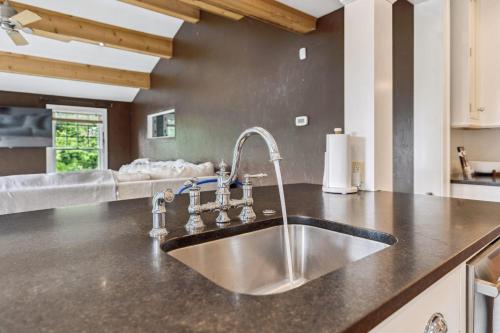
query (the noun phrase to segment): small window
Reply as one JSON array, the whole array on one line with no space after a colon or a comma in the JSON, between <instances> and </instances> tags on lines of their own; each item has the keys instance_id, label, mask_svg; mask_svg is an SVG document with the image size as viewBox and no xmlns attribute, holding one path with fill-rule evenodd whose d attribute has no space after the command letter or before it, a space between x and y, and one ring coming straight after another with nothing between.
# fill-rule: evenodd
<instances>
[{"instance_id":1,"label":"small window","mask_svg":"<svg viewBox=\"0 0 500 333\"><path fill-rule=\"evenodd\" d=\"M48 105L47 107L53 109L53 147L48 149L47 162L47 172L71 172L89 170L100 170L107 169L107 146L106 142L107 132L107 109L54 105Z\"/></svg>"},{"instance_id":2,"label":"small window","mask_svg":"<svg viewBox=\"0 0 500 333\"><path fill-rule=\"evenodd\" d=\"M148 130L148 139L169 138L175 138L176 134L175 119L175 109L164 111L158 113L152 114L147 116Z\"/></svg>"}]
</instances>

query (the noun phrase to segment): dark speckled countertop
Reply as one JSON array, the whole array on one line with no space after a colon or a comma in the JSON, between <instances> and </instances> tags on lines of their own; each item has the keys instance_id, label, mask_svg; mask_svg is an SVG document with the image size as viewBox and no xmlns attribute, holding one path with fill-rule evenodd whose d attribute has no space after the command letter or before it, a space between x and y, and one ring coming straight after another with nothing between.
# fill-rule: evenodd
<instances>
[{"instance_id":1,"label":"dark speckled countertop","mask_svg":"<svg viewBox=\"0 0 500 333\"><path fill-rule=\"evenodd\" d=\"M390 233L399 240L395 245L285 293L268 296L252 296L236 294L219 287L159 249L159 244L147 236L151 223L150 200L135 200L88 206L0 216L0 332L18 332L41 331L62 332L77 331L248 332L366 332L451 270L500 235L500 204L425 196L418 196L385 192L363 193L345 196L322 193L320 185L286 185L287 204L290 215L310 216ZM168 210L169 238L184 235L183 225L186 219L187 195L182 195ZM280 210L276 187L255 189L256 212L269 208ZM212 217L207 215L205 219L210 228L215 228ZM203 201L211 198L212 194L202 193Z\"/></svg>"},{"instance_id":2,"label":"dark speckled countertop","mask_svg":"<svg viewBox=\"0 0 500 333\"><path fill-rule=\"evenodd\" d=\"M498 177L494 177L490 175L479 174L477 175L473 175L469 178L465 178L462 174L455 174L451 176L451 183L454 184L478 185L487 186L500 186L500 178Z\"/></svg>"}]
</instances>

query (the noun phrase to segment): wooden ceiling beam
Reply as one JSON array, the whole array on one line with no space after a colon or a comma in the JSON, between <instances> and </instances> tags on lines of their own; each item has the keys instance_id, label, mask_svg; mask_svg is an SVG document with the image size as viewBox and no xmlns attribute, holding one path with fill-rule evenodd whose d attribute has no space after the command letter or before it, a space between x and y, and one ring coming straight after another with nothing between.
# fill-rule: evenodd
<instances>
[{"instance_id":1,"label":"wooden ceiling beam","mask_svg":"<svg viewBox=\"0 0 500 333\"><path fill-rule=\"evenodd\" d=\"M37 76L76 81L88 82L102 84L135 88L146 89L150 89L150 74L141 72L131 71L70 62L19 54L15 53L0 51L0 72Z\"/></svg>"},{"instance_id":2,"label":"wooden ceiling beam","mask_svg":"<svg viewBox=\"0 0 500 333\"><path fill-rule=\"evenodd\" d=\"M190 23L198 23L200 18L200 12L199 8L184 3L178 0L119 0L122 2L139 7L156 12L166 15L178 18Z\"/></svg>"},{"instance_id":3,"label":"wooden ceiling beam","mask_svg":"<svg viewBox=\"0 0 500 333\"><path fill-rule=\"evenodd\" d=\"M228 10L214 5L206 2L202 0L178 0L185 4L193 6L198 8L201 10L237 21L241 20L244 16L242 15Z\"/></svg>"},{"instance_id":4,"label":"wooden ceiling beam","mask_svg":"<svg viewBox=\"0 0 500 333\"><path fill-rule=\"evenodd\" d=\"M15 2L10 3L16 10L21 11L27 9L35 13L43 19L27 26L33 30L35 35L64 40L71 40L95 44L164 58L171 58L173 51L173 43L172 39L123 28L81 18Z\"/></svg>"},{"instance_id":5,"label":"wooden ceiling beam","mask_svg":"<svg viewBox=\"0 0 500 333\"><path fill-rule=\"evenodd\" d=\"M316 30L316 18L307 14L285 5L274 0L191 0L182 0L183 2L190 1L202 2L207 5L215 6L219 8L225 9L238 14L256 19L279 27L291 31L301 33L307 33Z\"/></svg>"}]
</instances>

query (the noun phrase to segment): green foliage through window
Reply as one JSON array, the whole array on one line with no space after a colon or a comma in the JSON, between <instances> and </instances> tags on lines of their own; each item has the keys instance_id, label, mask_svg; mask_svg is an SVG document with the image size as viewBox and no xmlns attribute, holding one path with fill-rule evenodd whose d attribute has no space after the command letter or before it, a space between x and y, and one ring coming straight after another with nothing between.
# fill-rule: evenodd
<instances>
[{"instance_id":1,"label":"green foliage through window","mask_svg":"<svg viewBox=\"0 0 500 333\"><path fill-rule=\"evenodd\" d=\"M56 164L58 172L69 172L85 170L93 170L98 168L99 152L98 150L57 150L56 157Z\"/></svg>"},{"instance_id":2,"label":"green foliage through window","mask_svg":"<svg viewBox=\"0 0 500 333\"><path fill-rule=\"evenodd\" d=\"M85 122L85 118L80 122L60 120L56 121L55 132L56 164L57 172L66 172L99 169L100 140L100 123L93 121Z\"/></svg>"}]
</instances>

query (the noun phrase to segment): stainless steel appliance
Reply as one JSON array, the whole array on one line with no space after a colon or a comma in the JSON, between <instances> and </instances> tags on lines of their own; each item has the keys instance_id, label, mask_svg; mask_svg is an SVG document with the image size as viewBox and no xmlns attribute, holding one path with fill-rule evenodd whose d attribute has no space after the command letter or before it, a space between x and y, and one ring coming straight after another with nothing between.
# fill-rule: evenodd
<instances>
[{"instance_id":1,"label":"stainless steel appliance","mask_svg":"<svg viewBox=\"0 0 500 333\"><path fill-rule=\"evenodd\" d=\"M473 259L467 263L467 270L468 300L467 304L468 318L467 327L468 325L468 333L500 333L500 239L497 239L494 243L485 249Z\"/></svg>"}]
</instances>

